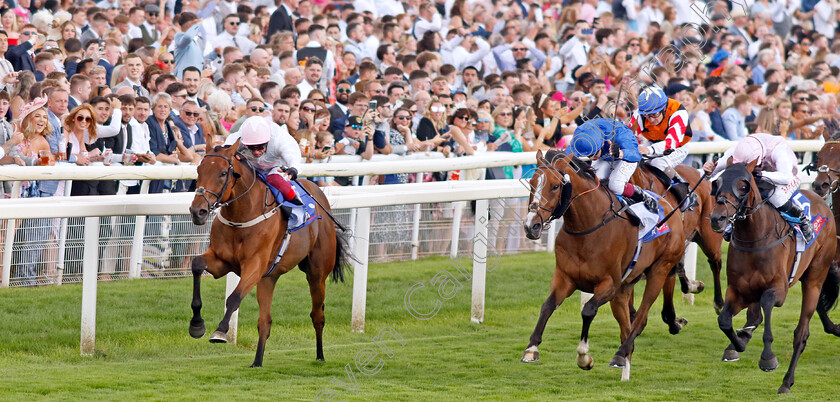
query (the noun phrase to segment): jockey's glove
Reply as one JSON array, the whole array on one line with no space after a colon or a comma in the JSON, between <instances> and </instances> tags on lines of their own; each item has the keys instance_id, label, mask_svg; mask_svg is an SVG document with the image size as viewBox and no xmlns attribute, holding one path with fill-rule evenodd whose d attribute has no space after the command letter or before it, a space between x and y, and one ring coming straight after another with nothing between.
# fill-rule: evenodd
<instances>
[{"instance_id":1,"label":"jockey's glove","mask_svg":"<svg viewBox=\"0 0 840 402\"><path fill-rule=\"evenodd\" d=\"M293 167L289 167L285 169L284 172L285 173L289 176L290 180L296 180L298 176L298 171Z\"/></svg>"}]
</instances>

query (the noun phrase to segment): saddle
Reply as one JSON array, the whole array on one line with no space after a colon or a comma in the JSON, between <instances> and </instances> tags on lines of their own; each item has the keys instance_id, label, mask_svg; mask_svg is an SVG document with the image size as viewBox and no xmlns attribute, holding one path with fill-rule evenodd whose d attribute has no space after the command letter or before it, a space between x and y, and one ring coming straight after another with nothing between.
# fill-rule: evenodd
<instances>
[{"instance_id":1,"label":"saddle","mask_svg":"<svg viewBox=\"0 0 840 402\"><path fill-rule=\"evenodd\" d=\"M627 214L627 219L633 226L638 227L641 225L641 220L639 217L630 207L631 204L627 202L624 198L619 196L618 199L622 206L618 213L619 215L623 212Z\"/></svg>"},{"instance_id":2,"label":"saddle","mask_svg":"<svg viewBox=\"0 0 840 402\"><path fill-rule=\"evenodd\" d=\"M676 197L678 203L683 211L694 206L697 201L693 196L690 203L685 202L689 192L689 183L684 181L679 181L670 177L663 171L653 166L647 161L639 162L662 183L664 187Z\"/></svg>"}]
</instances>

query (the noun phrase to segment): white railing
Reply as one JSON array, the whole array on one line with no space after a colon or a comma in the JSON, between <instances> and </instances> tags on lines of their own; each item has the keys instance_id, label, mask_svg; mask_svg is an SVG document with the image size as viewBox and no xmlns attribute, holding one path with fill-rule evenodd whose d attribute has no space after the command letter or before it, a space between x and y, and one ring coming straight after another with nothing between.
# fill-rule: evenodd
<instances>
[{"instance_id":1,"label":"white railing","mask_svg":"<svg viewBox=\"0 0 840 402\"><path fill-rule=\"evenodd\" d=\"M138 216L138 227L146 215L183 215L194 196L190 193L124 195L122 196L64 197L0 200L0 219L85 217L83 276L82 353L92 353L94 344L99 234L99 216ZM476 216L487 216L489 199L526 197L528 193L526 185L516 180L444 182L364 187L327 187L325 191L334 209L354 209L354 250L361 263L355 263L352 330L364 331L367 267L369 247L370 208L378 206L465 201L477 201ZM336 158L328 163L307 164L302 170L301 176L351 176L470 169L535 163L535 153L490 153L476 156L444 159L438 154L416 154L401 158L390 155L359 163L351 163L358 157ZM196 166L100 167L81 167L68 165L49 167L26 167L8 166L0 167L0 181L40 180L193 179L196 175ZM487 246L483 241L473 241L473 298L471 320L482 323L484 314L484 270L486 266ZM732 142L690 143L692 154L720 153L731 147ZM809 152L804 162L809 164L812 152L821 149L821 141L795 141L790 143L796 152ZM450 252L457 255L457 227L460 223L460 214L457 204L453 221L453 246ZM487 235L487 219L474 221L476 236ZM4 260L3 285L8 286L9 265ZM231 291L236 281L230 276L227 285ZM552 244L555 231L551 230L547 244ZM402 158L413 160L411 164L399 163ZM686 254L696 256L696 249L689 249ZM231 324L234 340L236 323ZM140 228L140 241L144 237Z\"/></svg>"}]
</instances>

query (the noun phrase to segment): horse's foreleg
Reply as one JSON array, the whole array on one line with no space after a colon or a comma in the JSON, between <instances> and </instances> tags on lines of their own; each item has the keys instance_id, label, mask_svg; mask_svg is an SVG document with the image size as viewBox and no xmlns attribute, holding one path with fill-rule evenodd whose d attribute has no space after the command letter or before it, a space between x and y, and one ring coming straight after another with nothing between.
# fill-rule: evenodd
<instances>
[{"instance_id":1,"label":"horse's foreleg","mask_svg":"<svg viewBox=\"0 0 840 402\"><path fill-rule=\"evenodd\" d=\"M243 276L237 286L227 299L225 313L216 330L210 337L210 342L217 343L227 343L226 335L229 329L229 323L232 315L240 306L242 300L247 294L256 284L260 279L260 271L257 267L265 265L252 266L247 268L243 266L242 268Z\"/></svg>"},{"instance_id":2,"label":"horse's foreleg","mask_svg":"<svg viewBox=\"0 0 840 402\"><path fill-rule=\"evenodd\" d=\"M776 357L772 350L772 343L774 339L772 334L771 321L771 316L772 310L776 302L775 289L773 288L769 288L763 293L760 300L760 304L764 314L765 329L763 335L764 348L759 363L759 367L764 371L770 371L775 370L778 366L778 362Z\"/></svg>"},{"instance_id":3,"label":"horse's foreleg","mask_svg":"<svg viewBox=\"0 0 840 402\"><path fill-rule=\"evenodd\" d=\"M535 328L530 338L529 346L525 351L521 360L523 362L534 362L539 361L539 353L538 346L541 342L543 333L548 320L554 311L575 289L575 285L564 274L562 277L558 270L555 270L554 276L551 287L552 289L548 297L541 307L539 318Z\"/></svg>"},{"instance_id":4,"label":"horse's foreleg","mask_svg":"<svg viewBox=\"0 0 840 402\"><path fill-rule=\"evenodd\" d=\"M216 272L221 271L224 267L224 263L217 259L210 249L202 255L197 256L193 258L191 267L194 278L194 285L193 298L191 303L191 307L193 311L193 316L190 322L189 332L192 337L197 339L203 337L206 332L205 324L200 313L202 306L200 287L201 280L201 276L205 270Z\"/></svg>"},{"instance_id":5,"label":"horse's foreleg","mask_svg":"<svg viewBox=\"0 0 840 402\"><path fill-rule=\"evenodd\" d=\"M647 280L642 301L631 326L627 339L623 342L610 362L610 367L625 367L626 359L634 348L634 340L643 330L646 325L649 311L661 291L666 280L668 273L673 265L665 262L659 262L649 269L647 276ZM623 372L622 378L626 377Z\"/></svg>"},{"instance_id":6,"label":"horse's foreleg","mask_svg":"<svg viewBox=\"0 0 840 402\"><path fill-rule=\"evenodd\" d=\"M663 307L661 315L664 323L669 326L669 332L673 335L678 334L687 323L685 319L676 317L675 309L673 299L676 280L675 276L669 276L665 281L663 288Z\"/></svg>"},{"instance_id":7,"label":"horse's foreleg","mask_svg":"<svg viewBox=\"0 0 840 402\"><path fill-rule=\"evenodd\" d=\"M312 302L312 309L310 315L316 334L316 360L321 361L325 360L323 352L322 337L323 330L325 323L324 303L325 295L325 284L328 274L316 275L311 270L307 275L307 279L309 283L310 291ZM325 272L325 270L319 270L319 272Z\"/></svg>"},{"instance_id":8,"label":"horse's foreleg","mask_svg":"<svg viewBox=\"0 0 840 402\"><path fill-rule=\"evenodd\" d=\"M580 341L577 350L577 363L580 368L585 370L589 370L594 366L594 361L589 353L589 348L588 335L591 324L595 317L600 306L613 299L615 295L616 287L612 280L609 279L596 286L593 296L584 306L581 311L582 323L582 328Z\"/></svg>"},{"instance_id":9,"label":"horse's foreleg","mask_svg":"<svg viewBox=\"0 0 840 402\"><path fill-rule=\"evenodd\" d=\"M739 360L739 353L744 351L746 346L745 339L739 336L733 328L732 322L734 316L743 309L743 305L739 302L735 302L735 296L734 292L730 288L727 292L727 298L718 317L718 321L719 327L722 331L729 339L731 343L724 352L723 361L735 361Z\"/></svg>"},{"instance_id":10,"label":"horse's foreleg","mask_svg":"<svg viewBox=\"0 0 840 402\"><path fill-rule=\"evenodd\" d=\"M809 326L810 320L817 306L820 297L821 289L821 284L814 284L815 281L803 282L803 298L799 322L794 332L793 348L793 352L788 370L785 375L782 386L779 388L778 393L791 393L790 389L794 383L794 374L800 357L806 345L806 342L809 336Z\"/></svg>"},{"instance_id":11,"label":"horse's foreleg","mask_svg":"<svg viewBox=\"0 0 840 402\"><path fill-rule=\"evenodd\" d=\"M258 328L259 338L254 362L250 367L262 367L264 353L266 342L270 335L270 331L272 322L271 309L272 298L277 278L266 277L261 279L257 286L257 297L260 314L259 313Z\"/></svg>"}]
</instances>

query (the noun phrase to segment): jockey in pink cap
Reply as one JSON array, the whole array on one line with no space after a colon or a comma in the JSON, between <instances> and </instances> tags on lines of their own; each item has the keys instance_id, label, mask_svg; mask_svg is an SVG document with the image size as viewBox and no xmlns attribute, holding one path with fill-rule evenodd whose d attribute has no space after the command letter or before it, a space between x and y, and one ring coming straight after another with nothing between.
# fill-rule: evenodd
<instances>
[{"instance_id":1,"label":"jockey in pink cap","mask_svg":"<svg viewBox=\"0 0 840 402\"><path fill-rule=\"evenodd\" d=\"M758 133L747 136L740 140L736 146L726 151L716 164L707 161L704 167L705 172L713 176L727 167L730 156L733 163L748 163L757 160L755 173L775 184L775 188L767 201L779 210L793 217L798 217L801 222L800 227L806 242L810 242L813 237L813 229L810 221L799 207L790 200L794 193L799 189L801 182L797 175L796 158L785 137Z\"/></svg>"},{"instance_id":2,"label":"jockey in pink cap","mask_svg":"<svg viewBox=\"0 0 840 402\"><path fill-rule=\"evenodd\" d=\"M225 145L231 145L240 139L240 149L242 153L255 168L259 172L267 175L267 181L270 185L279 190L285 200L296 205L304 205L289 182L296 179L301 162L300 148L295 140L288 132L285 126L281 127L261 116L254 116L247 119L242 125L239 131L229 136L226 140Z\"/></svg>"}]
</instances>

